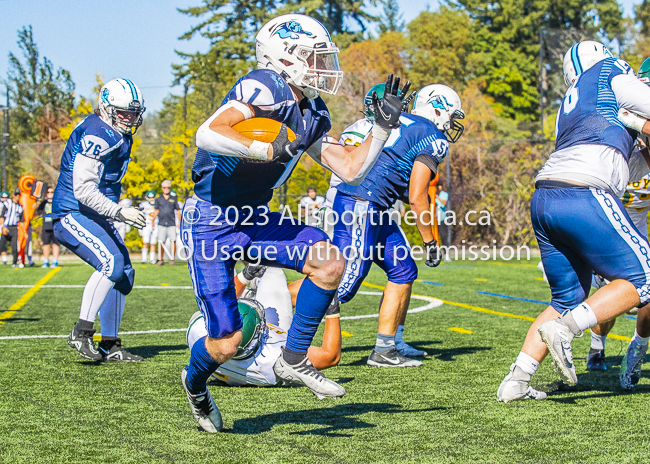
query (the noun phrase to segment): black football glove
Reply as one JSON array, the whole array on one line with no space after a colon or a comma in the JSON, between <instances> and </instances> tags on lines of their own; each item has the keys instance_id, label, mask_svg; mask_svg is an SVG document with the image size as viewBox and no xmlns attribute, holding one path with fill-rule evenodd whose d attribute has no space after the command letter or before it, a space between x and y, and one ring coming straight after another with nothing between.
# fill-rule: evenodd
<instances>
[{"instance_id":1,"label":"black football glove","mask_svg":"<svg viewBox=\"0 0 650 464\"><path fill-rule=\"evenodd\" d=\"M327 309L325 315L326 319L328 317L334 317L338 315L340 315L340 304L338 298L339 297L334 297L334 298L330 305Z\"/></svg>"},{"instance_id":2,"label":"black football glove","mask_svg":"<svg viewBox=\"0 0 650 464\"><path fill-rule=\"evenodd\" d=\"M442 256L439 249L437 242L434 238L432 241L425 243L426 255L427 257L425 262L426 266L431 267L435 267L439 266L442 260Z\"/></svg>"},{"instance_id":3,"label":"black football glove","mask_svg":"<svg viewBox=\"0 0 650 464\"><path fill-rule=\"evenodd\" d=\"M282 124L277 137L271 144L273 152L273 161L278 161L284 163L290 162L298 153L298 148L301 138L301 134L296 134L294 142L290 142L288 136L288 129L286 124Z\"/></svg>"},{"instance_id":4,"label":"black football glove","mask_svg":"<svg viewBox=\"0 0 650 464\"><path fill-rule=\"evenodd\" d=\"M409 106L412 101L417 93L416 91L413 91L408 97L404 99L402 106L402 112L408 112L409 110Z\"/></svg>"},{"instance_id":5,"label":"black football glove","mask_svg":"<svg viewBox=\"0 0 650 464\"><path fill-rule=\"evenodd\" d=\"M248 264L241 273L246 280L251 281L257 277L262 277L268 267L263 265L258 265Z\"/></svg>"},{"instance_id":6,"label":"black football glove","mask_svg":"<svg viewBox=\"0 0 650 464\"><path fill-rule=\"evenodd\" d=\"M372 101L375 118L375 123L386 130L390 130L400 126L399 118L403 108L403 100L407 94L410 87L410 82L409 80L399 92L400 77L396 77L393 83L393 75L389 73L385 86L384 96L380 100L374 90L372 96Z\"/></svg>"}]
</instances>

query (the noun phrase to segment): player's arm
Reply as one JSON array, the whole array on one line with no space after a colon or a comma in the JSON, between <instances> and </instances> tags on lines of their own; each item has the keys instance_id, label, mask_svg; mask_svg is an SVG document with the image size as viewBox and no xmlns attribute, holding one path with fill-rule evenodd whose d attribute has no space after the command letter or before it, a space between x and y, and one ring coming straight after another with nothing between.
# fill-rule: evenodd
<instances>
[{"instance_id":1,"label":"player's arm","mask_svg":"<svg viewBox=\"0 0 650 464\"><path fill-rule=\"evenodd\" d=\"M425 243L431 242L434 238L431 228L432 215L430 199L428 193L429 184L431 180L435 175L431 168L421 161L415 161L411 174L409 185L409 202L411 209L416 215L415 220L416 226L422 238Z\"/></svg>"},{"instance_id":2,"label":"player's arm","mask_svg":"<svg viewBox=\"0 0 650 464\"><path fill-rule=\"evenodd\" d=\"M128 224L140 228L144 227L145 223L144 216L141 211L134 207L123 208L104 195L99 189L100 178L105 166L101 159L101 152L95 157L90 157L81 152L76 154L73 164L73 192L74 196L79 202L92 209L100 214ZM102 152L104 153L111 148L105 148ZM84 143L82 138L81 146L83 147ZM94 137L96 143L98 138Z\"/></svg>"}]
</instances>

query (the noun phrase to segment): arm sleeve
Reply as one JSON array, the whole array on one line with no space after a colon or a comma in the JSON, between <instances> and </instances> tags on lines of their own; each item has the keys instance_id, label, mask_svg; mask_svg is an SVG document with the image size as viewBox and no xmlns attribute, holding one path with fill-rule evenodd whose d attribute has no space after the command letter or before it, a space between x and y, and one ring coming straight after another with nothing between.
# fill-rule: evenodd
<instances>
[{"instance_id":1,"label":"arm sleeve","mask_svg":"<svg viewBox=\"0 0 650 464\"><path fill-rule=\"evenodd\" d=\"M632 74L618 74L612 78L611 85L615 95L619 108L623 108L631 111L647 119L650 119L650 87L640 81Z\"/></svg>"},{"instance_id":2,"label":"arm sleeve","mask_svg":"<svg viewBox=\"0 0 650 464\"><path fill-rule=\"evenodd\" d=\"M228 109L232 108L236 109L244 114L245 119L250 119L252 116L250 109L245 105L237 101L230 101L223 105L197 129L196 142L197 147L212 153L229 156L240 157L247 157L249 149L243 144L233 140L214 131L210 128L210 124L221 114Z\"/></svg>"},{"instance_id":3,"label":"arm sleeve","mask_svg":"<svg viewBox=\"0 0 650 464\"><path fill-rule=\"evenodd\" d=\"M73 190L75 198L81 203L88 207L105 216L114 217L120 208L116 203L112 201L99 191L98 186L104 166L100 161L78 154L74 159L73 170Z\"/></svg>"},{"instance_id":4,"label":"arm sleeve","mask_svg":"<svg viewBox=\"0 0 650 464\"><path fill-rule=\"evenodd\" d=\"M432 172L432 176L434 177L437 172L438 166L439 164L437 160L433 158L429 155L423 154L419 154L415 159L415 161L418 161L422 163L428 167Z\"/></svg>"},{"instance_id":5,"label":"arm sleeve","mask_svg":"<svg viewBox=\"0 0 650 464\"><path fill-rule=\"evenodd\" d=\"M635 150L630 156L628 163L629 171L629 182L637 182L643 177L650 173L650 167L642 154L641 150Z\"/></svg>"}]
</instances>

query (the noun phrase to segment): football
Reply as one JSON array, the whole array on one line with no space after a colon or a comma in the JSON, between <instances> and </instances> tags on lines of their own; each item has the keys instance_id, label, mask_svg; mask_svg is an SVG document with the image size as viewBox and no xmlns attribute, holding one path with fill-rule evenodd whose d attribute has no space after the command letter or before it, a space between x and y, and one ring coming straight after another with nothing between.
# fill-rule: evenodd
<instances>
[{"instance_id":1,"label":"football","mask_svg":"<svg viewBox=\"0 0 650 464\"><path fill-rule=\"evenodd\" d=\"M252 119L245 120L233 126L233 128L239 133L244 136L257 141L268 143L272 142L276 139L281 127L281 122L266 118L250 118ZM295 141L295 133L288 127L288 135L289 141Z\"/></svg>"}]
</instances>

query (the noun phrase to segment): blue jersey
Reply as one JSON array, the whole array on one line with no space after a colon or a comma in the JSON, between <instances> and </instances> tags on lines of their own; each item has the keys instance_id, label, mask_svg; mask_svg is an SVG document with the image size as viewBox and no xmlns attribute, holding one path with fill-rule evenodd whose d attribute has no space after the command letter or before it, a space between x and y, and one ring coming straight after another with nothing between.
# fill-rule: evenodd
<instances>
[{"instance_id":1,"label":"blue jersey","mask_svg":"<svg viewBox=\"0 0 650 464\"><path fill-rule=\"evenodd\" d=\"M407 191L414 162L418 159L428 166L436 165L442 161L448 152L449 144L443 133L429 120L419 116L403 113L400 118L401 126L393 130L375 164L360 185L356 186L342 183L337 186L338 191L353 197L365 199L385 209L389 209Z\"/></svg>"},{"instance_id":2,"label":"blue jersey","mask_svg":"<svg viewBox=\"0 0 650 464\"><path fill-rule=\"evenodd\" d=\"M103 121L99 116L92 114L83 120L72 132L63 153L60 166L60 173L53 200L53 217L62 217L71 212L81 212L88 216L101 216L98 212L82 204L75 198L73 183L73 169L76 156L85 156L99 161L102 165L98 190L111 200L117 203L121 192L121 181L127 170L133 141L132 136L124 136Z\"/></svg>"},{"instance_id":3,"label":"blue jersey","mask_svg":"<svg viewBox=\"0 0 650 464\"><path fill-rule=\"evenodd\" d=\"M221 155L198 148L192 171L192 179L195 183L194 190L196 195L203 200L217 205L242 207L247 205L253 207L266 204L273 197L272 189L281 186L290 175L300 157L296 156L293 160L287 163L276 161L260 161ZM302 152L323 137L332 128L328 109L320 97L310 100L305 98L299 106L287 82L278 74L271 70L254 70L239 80L223 100L222 105L231 100L240 101L252 105L254 109L254 117L268 118L284 123L295 133L302 136L299 148Z\"/></svg>"},{"instance_id":4,"label":"blue jersey","mask_svg":"<svg viewBox=\"0 0 650 464\"><path fill-rule=\"evenodd\" d=\"M619 150L624 156L628 160L633 148L637 133L625 127L617 118L619 108L611 84L613 78L618 75L632 73L630 66L623 61L612 58L606 58L582 73L578 77L565 94L564 100L558 112L556 123L556 151L574 146L586 144L593 145L605 145Z\"/></svg>"}]
</instances>

